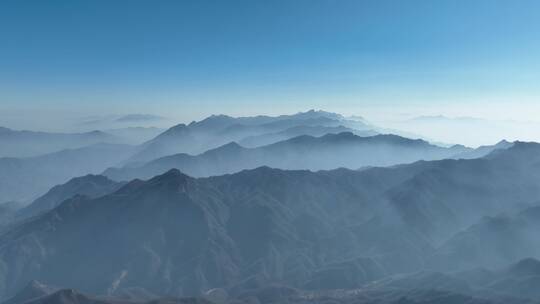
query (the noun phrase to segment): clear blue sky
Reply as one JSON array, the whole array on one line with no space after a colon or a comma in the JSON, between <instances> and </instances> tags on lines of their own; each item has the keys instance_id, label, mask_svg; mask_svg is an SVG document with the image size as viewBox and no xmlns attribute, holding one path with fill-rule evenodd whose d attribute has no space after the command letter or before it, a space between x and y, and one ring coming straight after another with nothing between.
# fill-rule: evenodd
<instances>
[{"instance_id":1,"label":"clear blue sky","mask_svg":"<svg viewBox=\"0 0 540 304\"><path fill-rule=\"evenodd\" d=\"M499 0L321 1L312 0L266 1L81 1L5 0L0 2L0 111L7 113L30 113L43 110L93 114L150 113L175 116L187 120L218 112L233 114L298 111L302 109L317 108L362 114L369 109L404 111L428 107L434 111L468 115L465 105L474 103L476 111L486 105L493 105L500 113L531 114L527 107L538 103L540 76L540 1ZM524 105L522 113L515 109L517 104Z\"/></svg>"}]
</instances>

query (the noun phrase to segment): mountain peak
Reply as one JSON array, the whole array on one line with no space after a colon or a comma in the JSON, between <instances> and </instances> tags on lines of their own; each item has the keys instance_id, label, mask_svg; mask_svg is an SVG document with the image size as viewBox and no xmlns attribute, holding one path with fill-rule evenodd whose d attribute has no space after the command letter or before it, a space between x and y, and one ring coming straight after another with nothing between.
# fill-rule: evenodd
<instances>
[{"instance_id":1,"label":"mountain peak","mask_svg":"<svg viewBox=\"0 0 540 304\"><path fill-rule=\"evenodd\" d=\"M14 130L5 127L1 127L0 125L0 133L6 133L11 132Z\"/></svg>"},{"instance_id":2,"label":"mountain peak","mask_svg":"<svg viewBox=\"0 0 540 304\"><path fill-rule=\"evenodd\" d=\"M175 168L174 168L160 175L156 176L149 180L148 180L147 184L155 185L158 184L170 184L172 183L178 185L183 185L187 184L188 181L192 179L191 177L183 173L179 170Z\"/></svg>"},{"instance_id":3,"label":"mountain peak","mask_svg":"<svg viewBox=\"0 0 540 304\"><path fill-rule=\"evenodd\" d=\"M217 114L219 115L212 115L200 121L190 123L189 127L192 128L222 128L227 126L235 122L235 118L232 117L227 115L221 114Z\"/></svg>"},{"instance_id":4,"label":"mountain peak","mask_svg":"<svg viewBox=\"0 0 540 304\"><path fill-rule=\"evenodd\" d=\"M102 131L98 130L92 130L94 131L90 131L85 133L86 135L97 136L110 135Z\"/></svg>"},{"instance_id":5,"label":"mountain peak","mask_svg":"<svg viewBox=\"0 0 540 304\"><path fill-rule=\"evenodd\" d=\"M239 153L241 153L242 150L247 149L235 142L230 142L226 144L221 146L207 151L199 155L199 156L203 157L222 156L230 156Z\"/></svg>"},{"instance_id":6,"label":"mountain peak","mask_svg":"<svg viewBox=\"0 0 540 304\"><path fill-rule=\"evenodd\" d=\"M233 141L214 149L208 151L203 154L208 154L213 153L218 151L221 152L234 152L245 148Z\"/></svg>"},{"instance_id":7,"label":"mountain peak","mask_svg":"<svg viewBox=\"0 0 540 304\"><path fill-rule=\"evenodd\" d=\"M493 146L494 147L497 149L506 149L511 147L515 144L504 139L500 141Z\"/></svg>"},{"instance_id":8,"label":"mountain peak","mask_svg":"<svg viewBox=\"0 0 540 304\"><path fill-rule=\"evenodd\" d=\"M93 181L98 182L111 181L110 179L103 175L97 174L89 174L71 179L68 183L75 183L81 181Z\"/></svg>"},{"instance_id":9,"label":"mountain peak","mask_svg":"<svg viewBox=\"0 0 540 304\"><path fill-rule=\"evenodd\" d=\"M239 143L232 141L234 142L230 142L220 147L227 148L234 148L234 149L238 148L242 148L242 146L238 144Z\"/></svg>"},{"instance_id":10,"label":"mountain peak","mask_svg":"<svg viewBox=\"0 0 540 304\"><path fill-rule=\"evenodd\" d=\"M147 180L135 179L132 180L126 184L114 193L116 195L139 195L136 193L152 193L172 190L173 191L180 189L180 192L185 192L187 186L190 181L195 179L181 172L180 170L173 168L162 174L153 177Z\"/></svg>"},{"instance_id":11,"label":"mountain peak","mask_svg":"<svg viewBox=\"0 0 540 304\"><path fill-rule=\"evenodd\" d=\"M182 124L178 124L170 128L158 136L159 137L164 136L173 135L181 133L186 133L189 131L188 126L184 125L186 124L180 123Z\"/></svg>"},{"instance_id":12,"label":"mountain peak","mask_svg":"<svg viewBox=\"0 0 540 304\"><path fill-rule=\"evenodd\" d=\"M323 138L328 138L345 139L350 139L359 138L359 136L358 136L353 133L349 131L344 131L346 132L341 132L336 134L330 133L327 134L322 137Z\"/></svg>"},{"instance_id":13,"label":"mountain peak","mask_svg":"<svg viewBox=\"0 0 540 304\"><path fill-rule=\"evenodd\" d=\"M540 261L534 258L528 258L521 260L509 267L508 271L511 275L520 276L535 276L540 275Z\"/></svg>"},{"instance_id":14,"label":"mountain peak","mask_svg":"<svg viewBox=\"0 0 540 304\"><path fill-rule=\"evenodd\" d=\"M536 155L536 152L540 151L540 144L538 143L532 142L528 142L516 141L507 149L498 149L494 151L490 154L491 156L498 155L515 155L521 153L535 153Z\"/></svg>"},{"instance_id":15,"label":"mountain peak","mask_svg":"<svg viewBox=\"0 0 540 304\"><path fill-rule=\"evenodd\" d=\"M323 117L331 119L339 120L343 120L345 118L340 114L320 110L311 109L305 112L299 112L291 116L293 116L299 118L314 118Z\"/></svg>"},{"instance_id":16,"label":"mountain peak","mask_svg":"<svg viewBox=\"0 0 540 304\"><path fill-rule=\"evenodd\" d=\"M150 180L162 180L176 178L188 178L190 177L184 174L179 170L175 168L173 168L164 173L153 178Z\"/></svg>"}]
</instances>

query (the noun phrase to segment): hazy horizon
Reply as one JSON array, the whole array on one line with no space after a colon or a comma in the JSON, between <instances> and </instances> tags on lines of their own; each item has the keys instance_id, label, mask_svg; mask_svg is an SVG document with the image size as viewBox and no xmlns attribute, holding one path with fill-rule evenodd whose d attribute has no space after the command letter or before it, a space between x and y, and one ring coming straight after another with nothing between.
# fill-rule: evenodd
<instances>
[{"instance_id":1,"label":"hazy horizon","mask_svg":"<svg viewBox=\"0 0 540 304\"><path fill-rule=\"evenodd\" d=\"M310 108L296 111L286 112L222 112L210 112L187 118L141 113L131 113L100 115L85 115L81 113L51 113L58 116L53 122L41 112L38 118L23 112L16 115L17 111L0 116L0 127L5 127L16 130L22 130L67 133L89 132L96 130L104 131L118 129L138 127L166 129L181 123L188 124L193 121L199 121L212 115L226 115L234 117L255 116L261 115L274 116L286 114L294 114L311 110L318 110L337 113L347 117L357 116L379 128L388 129L386 133L393 133L393 131L401 131L405 136L413 138L420 138L441 144L460 144L472 147L494 144L502 140L513 141L540 141L540 135L536 131L540 126L540 120L526 120L500 119L483 116L466 116L446 114L440 112L404 111L386 115L384 110L377 111L372 109L364 112L344 112L330 111L328 109Z\"/></svg>"},{"instance_id":2,"label":"hazy horizon","mask_svg":"<svg viewBox=\"0 0 540 304\"><path fill-rule=\"evenodd\" d=\"M271 2L239 1L230 3L161 1L158 6L135 0L126 5L121 2L71 2L7 1L0 4L0 24L3 46L0 51L0 124L10 128L69 132L87 130L78 124L85 118L99 118L136 113L168 117L159 127L201 119L211 114L224 114L234 116L293 113L314 108L350 115L360 115L379 125L391 127L403 126L403 121L419 116L472 117L497 121L514 121L519 125L539 121L540 43L539 20L535 13L540 7L537 1L442 1L435 5L429 1L416 0L408 3L385 1L343 1L338 5L331 1L275 1ZM408 130L443 141L455 141L456 135L415 127ZM511 126L504 135L507 139L540 140L530 134L520 134L519 127ZM471 145L484 144L488 141L480 128L469 132L479 135L462 143Z\"/></svg>"},{"instance_id":3,"label":"hazy horizon","mask_svg":"<svg viewBox=\"0 0 540 304\"><path fill-rule=\"evenodd\" d=\"M540 62L540 0L232 0L226 1L204 0L0 0L0 304L173 304L408 304L540 304Z\"/></svg>"}]
</instances>

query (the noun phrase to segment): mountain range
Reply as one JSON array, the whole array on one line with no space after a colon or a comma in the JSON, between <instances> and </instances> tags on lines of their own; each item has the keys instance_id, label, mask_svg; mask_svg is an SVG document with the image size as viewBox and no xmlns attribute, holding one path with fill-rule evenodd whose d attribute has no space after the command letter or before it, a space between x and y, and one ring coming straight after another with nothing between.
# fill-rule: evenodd
<instances>
[{"instance_id":1,"label":"mountain range","mask_svg":"<svg viewBox=\"0 0 540 304\"><path fill-rule=\"evenodd\" d=\"M358 156L346 151L342 143L332 152L330 146L319 151L309 151L312 161L306 158L303 165L298 160L311 143L318 140L310 137L322 137L329 141L332 134L347 133L357 135L351 142L359 142L361 137L373 137L380 130L359 117L349 118L333 113L312 110L291 115L243 117L235 118L223 115L214 115L200 121L186 125L180 124L162 132L157 128L132 127L78 134L60 134L37 132L4 130L4 138L10 138L12 144L6 139L4 147L17 150L16 157L0 157L0 202L18 201L26 204L47 191L50 187L81 175L100 173L108 167L135 168L164 161L155 158L173 159L194 157L177 153L200 151L200 155L195 157L200 165L190 171L181 164L177 165L191 175L200 176L211 174L231 173L241 169L267 165L283 168L297 168L330 169L340 165L354 169L361 166L382 165L443 157L446 153L412 152L404 146L398 150L398 139L389 135L381 136L379 142L387 141L395 148L385 148L379 157L376 153L370 156L373 149L357 150ZM245 164L235 162L243 161L238 157L230 164L211 159L213 155L230 159L227 150L240 150L251 157L262 157L257 160L246 160ZM266 156L271 148L291 154L291 158L281 165L275 155ZM444 150L421 141L409 140L420 149L421 143L431 151ZM455 146L446 150L458 153L466 153L474 151L462 146ZM151 136L155 137L147 142L129 147L123 143L136 143ZM235 147L234 140L247 145L251 150ZM338 161L325 153L333 153L344 160ZM207 167L215 163L223 168L215 170ZM321 162L321 157L327 157L325 163ZM24 157L40 152L38 156ZM30 145L31 149L25 150L26 144ZM165 172L167 168L153 175ZM393 152L394 156L384 154ZM358 158L351 162L351 157Z\"/></svg>"},{"instance_id":2,"label":"mountain range","mask_svg":"<svg viewBox=\"0 0 540 304\"><path fill-rule=\"evenodd\" d=\"M113 144L126 144L137 145L153 138L163 132L163 129L152 127L129 127L109 129L102 131L97 130L89 132L79 133L56 133L21 130L14 130L0 126L0 157L10 157L25 158L39 156L57 152L68 149L75 149L87 146L104 143Z\"/></svg>"},{"instance_id":3,"label":"mountain range","mask_svg":"<svg viewBox=\"0 0 540 304\"><path fill-rule=\"evenodd\" d=\"M459 146L447 148L432 145L422 140L413 140L393 135L379 135L367 137L357 136L350 132L345 132L337 134L328 134L318 137L304 135L265 146L254 148L245 148L234 142L230 143L195 156L187 154L179 154L163 157L138 166L132 164L119 168L110 168L103 174L115 180L129 180L135 178L145 179L162 173L171 168L176 168L192 176L200 177L232 173L261 166L285 169L295 169L322 170L342 167L356 169L368 166L388 166L416 161L448 158L471 151L467 148Z\"/></svg>"},{"instance_id":4,"label":"mountain range","mask_svg":"<svg viewBox=\"0 0 540 304\"><path fill-rule=\"evenodd\" d=\"M242 146L252 148L271 144L304 135L315 137L319 137L328 134L335 134L349 132L359 136L367 137L377 135L377 132L369 130L361 131L341 126L334 127L316 126L295 126L279 132L247 137L237 142Z\"/></svg>"},{"instance_id":5,"label":"mountain range","mask_svg":"<svg viewBox=\"0 0 540 304\"><path fill-rule=\"evenodd\" d=\"M540 280L540 251L538 233L540 225L540 143L502 141L475 149L459 145L439 146L423 140L388 134L361 119L320 111L310 111L293 115L244 117L212 116L198 122L175 126L138 145L97 143L30 157L0 158L0 240L0 300L7 304L32 303L212 303L216 304L245 303L533 303L540 300L536 286ZM117 132L113 138L126 138L128 134L159 133L159 129L136 128Z\"/></svg>"},{"instance_id":6,"label":"mountain range","mask_svg":"<svg viewBox=\"0 0 540 304\"><path fill-rule=\"evenodd\" d=\"M141 145L140 150L131 158L129 162L145 162L169 155L181 153L198 154L231 142L242 141L249 143L251 147L260 144L268 144L300 135L307 135L314 134L319 135L326 134L325 129L332 128L346 128L367 135L375 135L374 127L363 121L347 119L339 114L321 111L310 110L292 115L243 117L232 117L224 115L213 115L197 122L193 122L187 125L181 124L172 127L155 138Z\"/></svg>"},{"instance_id":7,"label":"mountain range","mask_svg":"<svg viewBox=\"0 0 540 304\"><path fill-rule=\"evenodd\" d=\"M516 247L512 255L484 252L481 263L458 254L472 243L460 242L463 234L478 234L473 244L481 248L512 247L514 233L488 237L479 227L485 225L486 217L507 213L518 213L517 223L528 238L522 244L537 242L536 225L519 225L526 216L534 224L540 186L535 182L540 176L540 144L518 142L506 150L497 150L480 159L424 161L391 167L358 170L338 169L328 171L284 170L262 167L233 174L194 179L175 169L145 181L135 179L108 194L96 197L75 196L51 210L17 224L0 236L0 260L4 266L0 272L0 293L6 297L14 294L34 279L56 286L70 286L83 292L113 296L125 289L142 288L151 294L177 296L199 296L217 287L236 297L252 289L277 284L308 291L367 288L373 292L378 291L371 283L401 274L422 271L468 271L471 264L497 269L521 259L536 257L537 252ZM464 289L458 293L469 297L479 296ZM500 240L501 244L490 245L493 239ZM497 235L496 229L486 229Z\"/></svg>"},{"instance_id":8,"label":"mountain range","mask_svg":"<svg viewBox=\"0 0 540 304\"><path fill-rule=\"evenodd\" d=\"M21 131L0 127L0 157L31 157L43 154L51 153L66 149L73 149L100 143L116 143L120 140L113 135L100 131L95 131L84 133L53 133L30 131Z\"/></svg>"}]
</instances>

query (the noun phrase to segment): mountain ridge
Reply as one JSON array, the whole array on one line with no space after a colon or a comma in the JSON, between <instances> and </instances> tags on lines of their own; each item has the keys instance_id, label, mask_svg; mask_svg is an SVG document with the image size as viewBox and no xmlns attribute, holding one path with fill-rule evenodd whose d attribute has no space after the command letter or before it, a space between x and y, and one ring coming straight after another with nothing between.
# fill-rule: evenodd
<instances>
[{"instance_id":1,"label":"mountain ridge","mask_svg":"<svg viewBox=\"0 0 540 304\"><path fill-rule=\"evenodd\" d=\"M335 127L343 126L360 131L372 130L372 127L362 122L355 120L348 120L341 115L328 112L311 110L291 115L269 116L235 117L224 115L212 115L200 121L194 121L188 124L181 124L175 125L153 139L142 144L139 152L132 157L129 162L149 161L161 157L179 153L198 154L217 147L232 141L240 141L247 138L257 136L266 136L265 143L272 143L272 133L280 132L290 128L302 126Z\"/></svg>"},{"instance_id":2,"label":"mountain ridge","mask_svg":"<svg viewBox=\"0 0 540 304\"><path fill-rule=\"evenodd\" d=\"M0 248L0 259L7 265L41 265L37 268L8 272L18 278L1 293L13 292L35 276L58 286L70 285L85 292L105 292L121 277L119 288L142 286L152 294L197 295L213 288L235 289L252 276L259 276L262 283L279 282L296 287L322 288L326 286L348 288L397 273L413 272L431 265L435 269L447 267L459 270L461 260L436 259L448 235L457 234L471 223L479 223L487 214L521 209L521 199L534 198L540 193L540 187L527 178L534 174L540 175L540 169L530 165L540 160L540 144L519 144L483 159L426 161L386 168L375 168L360 170L337 169L328 171L286 170L263 167L220 176L194 178L174 169L145 181L135 180L104 196L92 199L78 196L66 201L56 208L1 235L0 244L10 244ZM455 205L456 199L469 194L470 189L481 190L481 195L472 195L469 200ZM43 248L45 255L35 252L22 254L28 246ZM472 175L456 184L452 179L469 175L472 169L486 176ZM456 221L440 221L450 211ZM426 224L439 223L434 229L426 229ZM527 257L532 252L525 252L513 258ZM78 280L66 280L68 272ZM92 268L79 264L84 259ZM96 265L102 265L99 272L95 270ZM479 247L488 243L478 242ZM0 279L7 274L0 272Z\"/></svg>"},{"instance_id":3,"label":"mountain ridge","mask_svg":"<svg viewBox=\"0 0 540 304\"><path fill-rule=\"evenodd\" d=\"M115 180L127 180L135 178L145 178L162 173L171 168L177 168L191 175L199 177L232 173L261 166L267 166L284 169L306 169L315 170L332 169L340 167L357 168L368 166L385 166L416 161L422 159L434 159L450 157L461 152L462 148L444 148L432 145L425 141L418 139L414 140L392 135L377 135L369 137L361 137L349 132L345 132L337 134L327 134L320 137L305 135L300 136L276 143L256 148L245 148L234 142L222 146L197 155L179 154L163 157L139 166L132 166L121 168L109 168L103 174Z\"/></svg>"}]
</instances>

